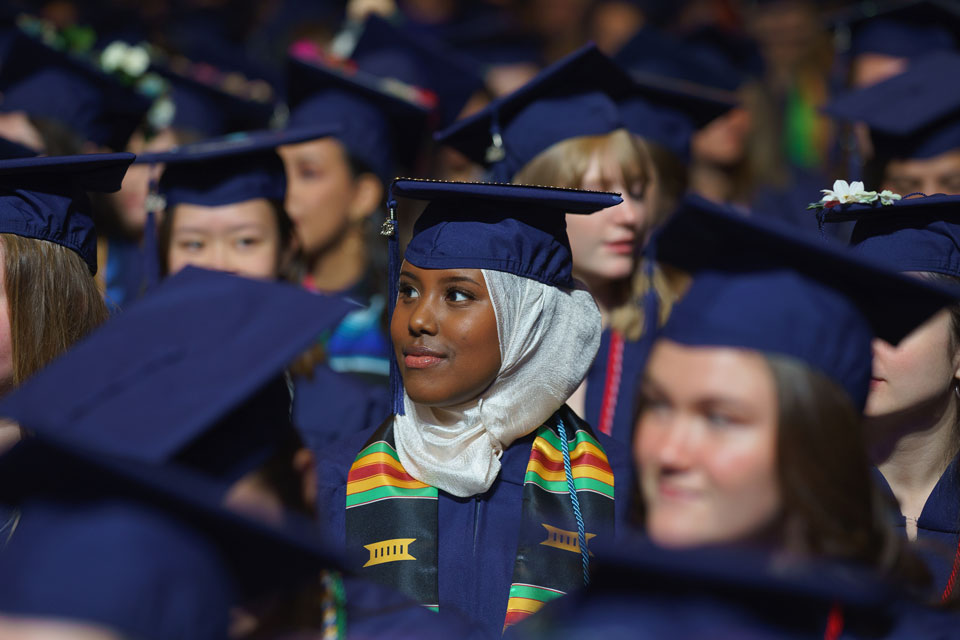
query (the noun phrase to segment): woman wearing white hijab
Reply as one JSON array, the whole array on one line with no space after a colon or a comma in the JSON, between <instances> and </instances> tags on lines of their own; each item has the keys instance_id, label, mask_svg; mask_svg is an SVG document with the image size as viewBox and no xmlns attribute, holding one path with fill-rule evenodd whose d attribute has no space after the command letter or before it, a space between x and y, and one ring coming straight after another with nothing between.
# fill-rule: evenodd
<instances>
[{"instance_id":1,"label":"woman wearing white hijab","mask_svg":"<svg viewBox=\"0 0 960 640\"><path fill-rule=\"evenodd\" d=\"M598 436L564 404L582 381L596 353L601 333L600 314L591 296L573 281L564 214L589 213L620 202L615 194L535 187L402 180L393 184L392 194L431 201L416 225L401 266L396 250L392 257L398 293L390 327L396 356L394 414L379 428L341 442L320 457L319 515L334 535L363 556L362 576L393 586L425 605L462 613L492 635L537 610L543 603L585 584L590 546L612 541L616 522L624 520L631 483L627 451L608 438Z\"/></svg>"}]
</instances>

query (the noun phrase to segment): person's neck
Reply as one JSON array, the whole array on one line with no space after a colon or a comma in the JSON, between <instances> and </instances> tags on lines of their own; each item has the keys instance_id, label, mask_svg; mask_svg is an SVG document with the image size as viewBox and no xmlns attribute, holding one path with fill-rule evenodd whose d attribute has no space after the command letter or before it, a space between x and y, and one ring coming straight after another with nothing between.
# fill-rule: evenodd
<instances>
[{"instance_id":1,"label":"person's neck","mask_svg":"<svg viewBox=\"0 0 960 640\"><path fill-rule=\"evenodd\" d=\"M734 181L730 171L721 165L695 161L690 164L689 177L689 190L712 202L721 203L728 203L735 197Z\"/></svg>"},{"instance_id":2,"label":"person's neck","mask_svg":"<svg viewBox=\"0 0 960 640\"><path fill-rule=\"evenodd\" d=\"M866 424L869 451L874 462L890 486L900 505L902 514L915 523L934 488L960 447L957 435L957 400L952 388L945 396L931 401L920 407L888 416L868 418Z\"/></svg>"},{"instance_id":3,"label":"person's neck","mask_svg":"<svg viewBox=\"0 0 960 640\"><path fill-rule=\"evenodd\" d=\"M351 228L334 244L320 251L308 259L308 272L313 288L326 292L340 292L351 288L361 281L366 273L368 262L368 250L362 228L358 226Z\"/></svg>"},{"instance_id":4,"label":"person's neck","mask_svg":"<svg viewBox=\"0 0 960 640\"><path fill-rule=\"evenodd\" d=\"M601 316L603 327L608 326L611 312L628 301L630 292L629 279L621 280L612 280L596 277L581 273L575 272L574 276L585 284L597 303Z\"/></svg>"}]
</instances>

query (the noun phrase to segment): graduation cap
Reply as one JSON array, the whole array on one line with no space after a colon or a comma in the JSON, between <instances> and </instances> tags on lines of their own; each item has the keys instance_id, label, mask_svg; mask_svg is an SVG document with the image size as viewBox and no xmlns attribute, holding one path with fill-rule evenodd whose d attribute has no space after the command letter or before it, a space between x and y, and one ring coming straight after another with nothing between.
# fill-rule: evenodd
<instances>
[{"instance_id":1,"label":"graduation cap","mask_svg":"<svg viewBox=\"0 0 960 640\"><path fill-rule=\"evenodd\" d=\"M823 217L825 223L856 221L850 242L854 252L863 257L887 264L891 269L902 272L931 272L960 278L960 195L939 195L902 199L882 207L854 204L845 207L824 210Z\"/></svg>"},{"instance_id":2,"label":"graduation cap","mask_svg":"<svg viewBox=\"0 0 960 640\"><path fill-rule=\"evenodd\" d=\"M823 108L825 113L842 120L865 123L869 127L876 154L884 158L928 158L960 147L960 86L949 80L960 74L960 52L938 52L915 61L905 72L877 84L839 96Z\"/></svg>"},{"instance_id":3,"label":"graduation cap","mask_svg":"<svg viewBox=\"0 0 960 640\"><path fill-rule=\"evenodd\" d=\"M872 53L901 58L913 59L936 51L953 50L957 45L956 35L960 29L960 7L950 0L889 0L885 2L862 2L836 13L829 19L842 41L847 41L847 53L852 56Z\"/></svg>"},{"instance_id":4,"label":"graduation cap","mask_svg":"<svg viewBox=\"0 0 960 640\"><path fill-rule=\"evenodd\" d=\"M427 89L435 95L440 113L440 125L445 126L456 120L470 97L484 86L477 65L442 43L426 37L417 37L378 16L371 14L365 22L362 33L351 55L361 70L383 78L395 78L409 85Z\"/></svg>"},{"instance_id":5,"label":"graduation cap","mask_svg":"<svg viewBox=\"0 0 960 640\"><path fill-rule=\"evenodd\" d=\"M513 15L508 11L485 4L472 4L462 8L460 15L450 22L438 24L418 24L411 19L407 24L411 32L417 35L423 34L440 40L486 68L503 65L534 64L539 67L542 63L541 43L518 23Z\"/></svg>"},{"instance_id":6,"label":"graduation cap","mask_svg":"<svg viewBox=\"0 0 960 640\"><path fill-rule=\"evenodd\" d=\"M71 445L144 462L175 462L221 478L236 479L261 464L290 437L290 396L282 370L326 330L333 328L352 307L349 302L308 292L290 285L251 280L224 273L189 267L166 280L2 400L0 414L44 437Z\"/></svg>"},{"instance_id":7,"label":"graduation cap","mask_svg":"<svg viewBox=\"0 0 960 640\"><path fill-rule=\"evenodd\" d=\"M210 206L226 205L261 198L283 202L285 196L286 180L283 165L276 151L279 146L304 142L334 135L340 130L336 125L316 124L279 131L240 132L216 139L182 146L161 152L140 154L135 162L145 164L166 164L158 186L168 209L182 203Z\"/></svg>"},{"instance_id":8,"label":"graduation cap","mask_svg":"<svg viewBox=\"0 0 960 640\"><path fill-rule=\"evenodd\" d=\"M592 45L587 45L545 69L532 80L516 91L493 101L482 110L455 123L435 136L436 141L453 147L475 162L493 167L493 181L508 182L525 165L537 155L557 142L580 136L606 134L623 127L623 120L616 103L617 97L626 96L632 84L629 76Z\"/></svg>"},{"instance_id":9,"label":"graduation cap","mask_svg":"<svg viewBox=\"0 0 960 640\"><path fill-rule=\"evenodd\" d=\"M97 270L96 247L96 233L87 192L113 192L119 190L124 175L134 156L128 153L67 156L33 157L0 160L0 232L53 242L74 251L83 258L93 275Z\"/></svg>"},{"instance_id":10,"label":"graduation cap","mask_svg":"<svg viewBox=\"0 0 960 640\"><path fill-rule=\"evenodd\" d=\"M392 217L384 224L384 233L390 236L390 312L392 316L401 261L396 231L396 197L429 202L415 223L412 237L406 248L404 260L421 269L485 269L501 271L532 279L550 286L568 289L575 287L572 271L572 257L566 229L566 214L588 214L621 203L623 198L613 193L521 185L398 179L392 183L387 198ZM395 359L391 359L394 413L403 413L402 389Z\"/></svg>"},{"instance_id":11,"label":"graduation cap","mask_svg":"<svg viewBox=\"0 0 960 640\"><path fill-rule=\"evenodd\" d=\"M616 548L598 548L591 564L591 587L549 603L534 616L517 627L518 636L529 638L563 637L568 639L598 637L614 640L638 637L638 624L642 624L641 638L701 637L747 638L830 637L838 629L854 637L882 636L892 628L897 618L911 611L907 595L864 568L845 562L808 558L794 560L754 548L725 546L684 549L667 549L653 545L648 539L624 539ZM919 624L915 618L910 631L926 636ZM943 615L944 623L953 615Z\"/></svg>"},{"instance_id":12,"label":"graduation cap","mask_svg":"<svg viewBox=\"0 0 960 640\"><path fill-rule=\"evenodd\" d=\"M894 345L933 314L960 298L960 289L953 291L886 269L882 264L851 255L849 251L768 222L745 219L734 210L688 195L678 211L652 239L656 260L696 273L691 288L673 310L659 337L691 346L725 346L791 356L823 374L845 389L855 406L862 410L867 396L872 364L871 340L876 336Z\"/></svg>"},{"instance_id":13,"label":"graduation cap","mask_svg":"<svg viewBox=\"0 0 960 640\"><path fill-rule=\"evenodd\" d=\"M148 639L225 637L231 608L238 604L318 578L321 570L341 568L341 561L325 549L315 527L289 513L282 524L270 525L238 514L221 505L228 486L184 469L122 460L60 446L37 438L29 438L0 458L0 502L20 511L17 525L0 555L0 571L8 578L0 587L0 611L7 615L57 619L103 625L126 636Z\"/></svg>"},{"instance_id":14,"label":"graduation cap","mask_svg":"<svg viewBox=\"0 0 960 640\"><path fill-rule=\"evenodd\" d=\"M31 116L47 118L60 122L88 141L116 150L123 150L135 129L139 126L151 105L150 100L95 66L88 60L53 49L25 33L18 32L5 58L0 72L1 110L5 112L22 111Z\"/></svg>"},{"instance_id":15,"label":"graduation cap","mask_svg":"<svg viewBox=\"0 0 960 640\"><path fill-rule=\"evenodd\" d=\"M639 77L669 78L695 86L708 88L729 93L737 90L745 80L745 73L725 60L716 50L718 45L709 46L703 42L697 43L695 39L704 35L690 34L691 43L671 36L647 25L639 31L612 57L618 64Z\"/></svg>"},{"instance_id":16,"label":"graduation cap","mask_svg":"<svg viewBox=\"0 0 960 640\"><path fill-rule=\"evenodd\" d=\"M350 156L358 160L387 184L394 174L395 162L408 163L415 158L436 104L435 97L420 88L410 86L396 79L383 78L359 69L354 62L329 60L301 45L295 44L287 61L287 100L290 111L289 126L296 127L332 122L341 128L335 136L344 146Z\"/></svg>"},{"instance_id":17,"label":"graduation cap","mask_svg":"<svg viewBox=\"0 0 960 640\"><path fill-rule=\"evenodd\" d=\"M166 64L156 63L151 66L153 70L169 81L169 97L175 106L171 127L199 134L205 138L212 138L235 132L265 129L269 126L276 104L271 100L257 100L232 93L210 81L211 77L223 77L222 73L207 65L190 64L183 60L171 60Z\"/></svg>"}]
</instances>

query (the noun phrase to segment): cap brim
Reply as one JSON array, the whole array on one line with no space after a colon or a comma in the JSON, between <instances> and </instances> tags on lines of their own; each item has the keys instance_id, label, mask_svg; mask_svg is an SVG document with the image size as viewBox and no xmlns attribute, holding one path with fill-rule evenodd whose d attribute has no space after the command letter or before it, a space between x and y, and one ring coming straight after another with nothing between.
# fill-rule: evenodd
<instances>
[{"instance_id":1,"label":"cap brim","mask_svg":"<svg viewBox=\"0 0 960 640\"><path fill-rule=\"evenodd\" d=\"M887 267L855 256L846 248L826 239L799 233L794 229L757 219L745 221L740 214L696 197L688 197L679 210L653 238L650 246L655 247L656 259L686 271L715 270L730 272L780 268L791 269L838 291L853 301L871 324L876 336L894 345L941 309L960 300L960 289L942 286L892 271Z\"/></svg>"}]
</instances>

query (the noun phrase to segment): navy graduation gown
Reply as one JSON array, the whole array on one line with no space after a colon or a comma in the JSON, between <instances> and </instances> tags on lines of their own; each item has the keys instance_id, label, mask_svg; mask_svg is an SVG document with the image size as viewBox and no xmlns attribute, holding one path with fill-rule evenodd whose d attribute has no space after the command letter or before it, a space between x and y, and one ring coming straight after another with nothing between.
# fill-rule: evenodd
<instances>
[{"instance_id":1,"label":"navy graduation gown","mask_svg":"<svg viewBox=\"0 0 960 640\"><path fill-rule=\"evenodd\" d=\"M294 408L294 422L308 446L316 453L330 442L378 425L390 414L389 361L393 356L389 341L381 328L382 298L371 292L370 273L362 282L340 295L361 305L344 318L329 337L324 345L327 363L316 366L311 377L297 377L295 381Z\"/></svg>"},{"instance_id":2,"label":"navy graduation gown","mask_svg":"<svg viewBox=\"0 0 960 640\"><path fill-rule=\"evenodd\" d=\"M293 408L294 423L300 433L305 445L316 453L321 452L328 443L378 425L390 414L389 394L387 388L369 384L347 373L337 373L324 364L320 364L314 369L312 378L297 376L294 381L295 385Z\"/></svg>"},{"instance_id":3,"label":"navy graduation gown","mask_svg":"<svg viewBox=\"0 0 960 640\"><path fill-rule=\"evenodd\" d=\"M450 611L432 612L395 591L351 576L344 576L343 581L346 598L347 637L362 639L419 640L445 640L477 638L484 638L480 629Z\"/></svg>"},{"instance_id":4,"label":"navy graduation gown","mask_svg":"<svg viewBox=\"0 0 960 640\"><path fill-rule=\"evenodd\" d=\"M609 422L612 428L609 434L615 440L629 445L632 440L634 421L635 400L638 386L644 370L652 341L643 340L633 341L623 341L623 348L619 372L619 381L614 380L617 375L611 366L613 331L607 327L602 333L599 351L587 374L587 382L584 420L600 433L606 422L601 414L604 408L604 396L609 394L610 407L613 413L612 418Z\"/></svg>"},{"instance_id":5,"label":"navy graduation gown","mask_svg":"<svg viewBox=\"0 0 960 640\"><path fill-rule=\"evenodd\" d=\"M923 559L933 578L933 588L937 597L943 594L951 575L960 547L960 461L960 454L950 464L941 477L925 503L917 523L917 541L916 550ZM878 471L874 474L881 488L895 500L893 493L883 476ZM905 529L906 521L902 514L896 513L893 518L896 525ZM955 584L954 591L960 586Z\"/></svg>"},{"instance_id":6,"label":"navy graduation gown","mask_svg":"<svg viewBox=\"0 0 960 640\"><path fill-rule=\"evenodd\" d=\"M499 637L503 627L519 538L519 524L522 511L523 481L535 434L531 433L515 442L502 453L500 475L485 494L459 499L440 490L438 502L439 543L438 584L440 611L449 610L479 625L482 633L488 637ZM318 517L331 540L345 543L345 518L346 488L348 472L357 455L376 429L370 429L318 451ZM596 436L606 453L615 478L615 523L618 533L626 530L630 498L635 485L628 449L602 434Z\"/></svg>"}]
</instances>

